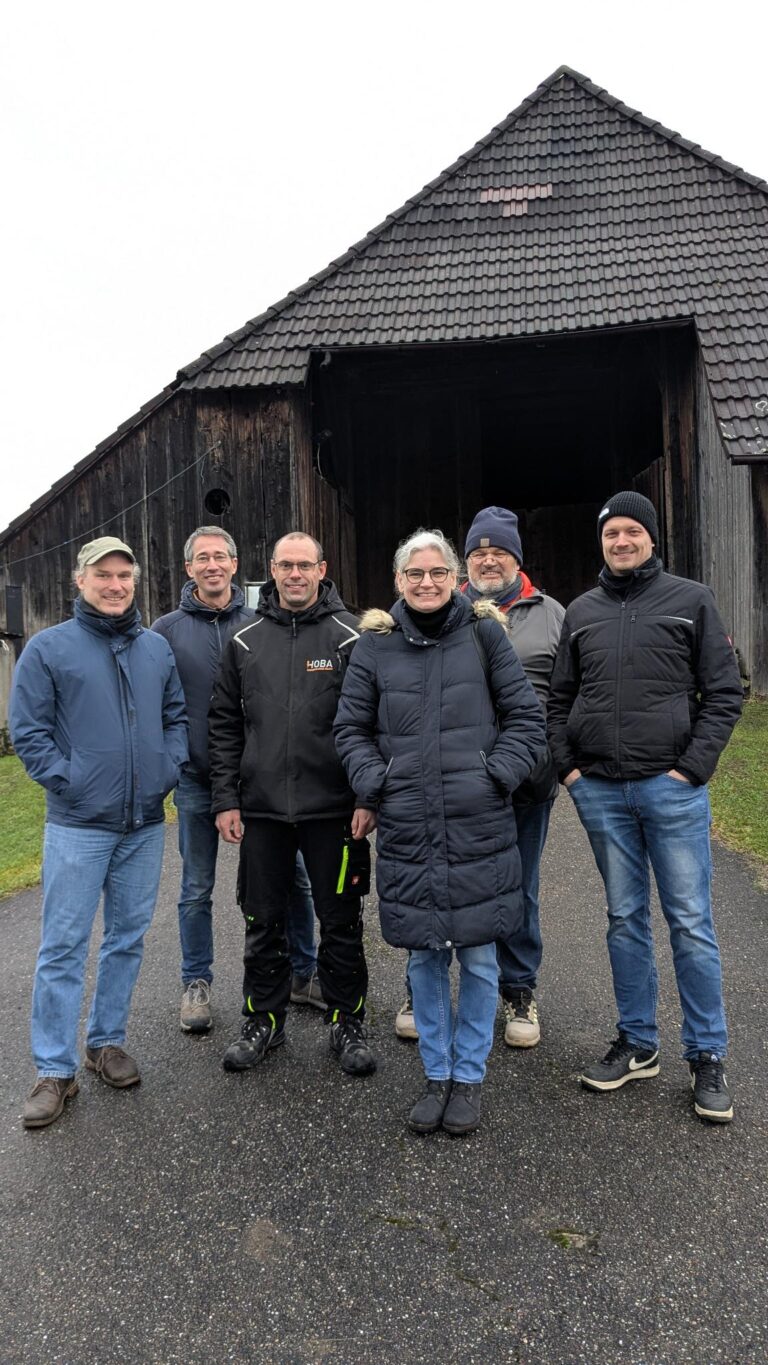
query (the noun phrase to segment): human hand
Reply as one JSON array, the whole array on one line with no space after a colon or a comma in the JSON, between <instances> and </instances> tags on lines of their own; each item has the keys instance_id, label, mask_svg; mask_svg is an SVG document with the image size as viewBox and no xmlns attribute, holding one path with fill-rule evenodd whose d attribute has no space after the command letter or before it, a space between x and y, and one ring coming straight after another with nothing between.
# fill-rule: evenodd
<instances>
[{"instance_id":1,"label":"human hand","mask_svg":"<svg viewBox=\"0 0 768 1365\"><path fill-rule=\"evenodd\" d=\"M375 829L377 822L376 812L363 808L356 808L353 814L351 822L351 835L353 839L361 839L365 837Z\"/></svg>"},{"instance_id":2,"label":"human hand","mask_svg":"<svg viewBox=\"0 0 768 1365\"><path fill-rule=\"evenodd\" d=\"M244 828L242 823L239 809L232 809L219 812L215 818L215 823L219 833L225 842L237 844L243 840Z\"/></svg>"}]
</instances>

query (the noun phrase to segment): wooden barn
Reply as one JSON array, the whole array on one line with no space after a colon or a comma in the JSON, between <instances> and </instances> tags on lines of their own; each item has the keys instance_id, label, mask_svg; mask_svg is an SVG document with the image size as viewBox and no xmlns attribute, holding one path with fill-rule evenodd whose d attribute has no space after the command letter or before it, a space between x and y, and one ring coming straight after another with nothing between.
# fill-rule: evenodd
<instances>
[{"instance_id":1,"label":"wooden barn","mask_svg":"<svg viewBox=\"0 0 768 1365\"><path fill-rule=\"evenodd\" d=\"M0 534L0 624L16 643L68 614L76 545L106 531L125 537L145 566L139 601L147 621L176 604L182 581L181 547L197 523L220 523L239 543L241 583L265 578L272 542L286 528L307 528L324 543L330 571L350 606L390 605L392 554L399 539L419 525L439 525L461 545L477 508L494 501L517 509L529 575L565 603L594 582L599 563L595 515L604 497L632 485L655 499L663 528L661 552L670 570L711 583L755 692L768 693L768 185L627 107L579 73L563 66L477 145L323 271L182 370L168 386Z\"/></svg>"}]
</instances>

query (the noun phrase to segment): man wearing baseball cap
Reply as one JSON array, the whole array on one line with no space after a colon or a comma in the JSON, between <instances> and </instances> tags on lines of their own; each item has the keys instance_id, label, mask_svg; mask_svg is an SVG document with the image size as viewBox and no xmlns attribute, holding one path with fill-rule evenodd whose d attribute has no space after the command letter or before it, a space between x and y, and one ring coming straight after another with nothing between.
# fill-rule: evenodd
<instances>
[{"instance_id":1,"label":"man wearing baseball cap","mask_svg":"<svg viewBox=\"0 0 768 1365\"><path fill-rule=\"evenodd\" d=\"M9 723L14 747L30 776L46 789L42 931L33 989L31 1039L38 1078L23 1108L24 1127L44 1128L60 1117L67 1099L77 1094L77 1038L87 953L94 919L103 893L104 930L95 989L86 1026L86 1067L113 1088L127 1088L140 1082L138 1065L123 1049L132 994L141 964L144 937L154 910L163 856L163 797L174 787L188 754L184 698L170 645L160 636L143 628L134 593L140 572L132 550L122 540L106 535L84 545L78 555L74 577L79 593L72 618L31 638L15 668Z\"/></svg>"},{"instance_id":2,"label":"man wearing baseball cap","mask_svg":"<svg viewBox=\"0 0 768 1365\"><path fill-rule=\"evenodd\" d=\"M592 1091L610 1091L659 1073L659 1043L656 1019L657 979L651 925L649 872L652 868L669 932L682 1014L682 1049L689 1066L695 1113L712 1122L730 1122L734 1111L723 1067L727 1044L719 949L712 921L708 781L740 715L743 695L735 653L708 586L665 573L655 550L660 538L654 504L632 489L609 498L598 515L598 535L604 560L597 587L574 600L567 610L552 680L548 717L550 743L560 778L569 792L589 838L605 886L608 908L607 940L618 1013L618 1034L605 1056L583 1070L580 1082Z\"/></svg>"}]
</instances>

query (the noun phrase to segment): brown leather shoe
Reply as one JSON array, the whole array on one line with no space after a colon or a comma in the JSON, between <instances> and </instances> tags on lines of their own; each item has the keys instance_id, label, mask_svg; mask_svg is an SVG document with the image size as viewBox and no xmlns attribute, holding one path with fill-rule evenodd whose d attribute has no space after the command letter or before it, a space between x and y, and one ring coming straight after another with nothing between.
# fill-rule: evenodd
<instances>
[{"instance_id":1,"label":"brown leather shoe","mask_svg":"<svg viewBox=\"0 0 768 1365\"><path fill-rule=\"evenodd\" d=\"M44 1077L38 1079L25 1102L23 1110L23 1127L28 1128L40 1128L53 1123L62 1114L66 1100L77 1094L79 1087L77 1080L73 1077L63 1078Z\"/></svg>"},{"instance_id":2,"label":"brown leather shoe","mask_svg":"<svg viewBox=\"0 0 768 1365\"><path fill-rule=\"evenodd\" d=\"M118 1045L107 1045L100 1048L86 1048L85 1064L87 1069L93 1071L108 1084L116 1088L124 1088L140 1083L140 1074L136 1062Z\"/></svg>"}]
</instances>

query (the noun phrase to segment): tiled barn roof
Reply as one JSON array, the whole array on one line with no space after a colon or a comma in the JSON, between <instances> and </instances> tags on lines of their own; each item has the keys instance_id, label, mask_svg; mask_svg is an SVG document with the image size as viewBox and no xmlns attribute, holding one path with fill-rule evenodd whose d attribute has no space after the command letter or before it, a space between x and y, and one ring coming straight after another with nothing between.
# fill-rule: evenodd
<instances>
[{"instance_id":1,"label":"tiled barn roof","mask_svg":"<svg viewBox=\"0 0 768 1365\"><path fill-rule=\"evenodd\" d=\"M695 321L721 433L730 457L740 462L768 457L768 185L627 107L575 71L563 66L474 148L322 272L179 372L179 381L190 390L304 383L311 351L325 348L470 342L691 319Z\"/></svg>"}]
</instances>

